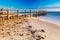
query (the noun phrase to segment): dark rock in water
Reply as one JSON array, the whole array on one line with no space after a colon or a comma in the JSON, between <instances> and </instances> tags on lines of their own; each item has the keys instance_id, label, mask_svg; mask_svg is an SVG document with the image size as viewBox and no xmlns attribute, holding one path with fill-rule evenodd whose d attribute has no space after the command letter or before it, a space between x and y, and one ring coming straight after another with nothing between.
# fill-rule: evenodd
<instances>
[{"instance_id":1,"label":"dark rock in water","mask_svg":"<svg viewBox=\"0 0 60 40\"><path fill-rule=\"evenodd\" d=\"M42 16L46 15L46 11L39 11L35 14L32 15L36 17L38 16Z\"/></svg>"},{"instance_id":2,"label":"dark rock in water","mask_svg":"<svg viewBox=\"0 0 60 40\"><path fill-rule=\"evenodd\" d=\"M45 14L33 14L34 17L41 16L47 15Z\"/></svg>"}]
</instances>

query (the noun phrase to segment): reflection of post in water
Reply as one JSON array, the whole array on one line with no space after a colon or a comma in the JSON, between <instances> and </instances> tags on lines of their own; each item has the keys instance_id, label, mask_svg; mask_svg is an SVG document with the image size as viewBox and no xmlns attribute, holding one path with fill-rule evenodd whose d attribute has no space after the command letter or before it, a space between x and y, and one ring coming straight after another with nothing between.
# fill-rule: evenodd
<instances>
[{"instance_id":1,"label":"reflection of post in water","mask_svg":"<svg viewBox=\"0 0 60 40\"><path fill-rule=\"evenodd\" d=\"M30 11L30 18L31 16L31 9Z\"/></svg>"},{"instance_id":2,"label":"reflection of post in water","mask_svg":"<svg viewBox=\"0 0 60 40\"><path fill-rule=\"evenodd\" d=\"M7 18L8 20L8 15L9 11L7 8Z\"/></svg>"},{"instance_id":3,"label":"reflection of post in water","mask_svg":"<svg viewBox=\"0 0 60 40\"><path fill-rule=\"evenodd\" d=\"M25 18L26 16L26 9L25 11Z\"/></svg>"},{"instance_id":4,"label":"reflection of post in water","mask_svg":"<svg viewBox=\"0 0 60 40\"><path fill-rule=\"evenodd\" d=\"M18 16L19 10L17 10L17 18Z\"/></svg>"}]
</instances>

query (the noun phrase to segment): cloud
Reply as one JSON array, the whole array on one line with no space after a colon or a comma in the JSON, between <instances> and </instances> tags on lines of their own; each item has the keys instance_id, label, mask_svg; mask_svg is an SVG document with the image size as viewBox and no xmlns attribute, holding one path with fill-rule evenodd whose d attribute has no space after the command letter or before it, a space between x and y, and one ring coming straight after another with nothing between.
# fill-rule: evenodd
<instances>
[{"instance_id":1,"label":"cloud","mask_svg":"<svg viewBox=\"0 0 60 40\"><path fill-rule=\"evenodd\" d=\"M46 6L48 7L60 7L60 2L56 3L55 3L48 5Z\"/></svg>"},{"instance_id":2,"label":"cloud","mask_svg":"<svg viewBox=\"0 0 60 40\"><path fill-rule=\"evenodd\" d=\"M55 12L59 11L60 13L60 9L44 9L42 10L51 11L55 11Z\"/></svg>"},{"instance_id":3,"label":"cloud","mask_svg":"<svg viewBox=\"0 0 60 40\"><path fill-rule=\"evenodd\" d=\"M46 7L50 7L50 8L46 8L42 10L51 11L60 11L60 2L56 3L55 3L45 6ZM51 8L52 6L54 8ZM55 9L55 7L56 7L56 8Z\"/></svg>"}]
</instances>

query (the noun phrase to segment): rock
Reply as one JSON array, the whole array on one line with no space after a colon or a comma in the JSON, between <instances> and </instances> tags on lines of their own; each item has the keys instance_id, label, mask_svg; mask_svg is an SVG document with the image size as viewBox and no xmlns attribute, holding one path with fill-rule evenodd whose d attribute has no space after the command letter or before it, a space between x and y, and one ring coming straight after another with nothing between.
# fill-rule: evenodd
<instances>
[{"instance_id":1,"label":"rock","mask_svg":"<svg viewBox=\"0 0 60 40\"><path fill-rule=\"evenodd\" d=\"M41 32L45 32L42 28Z\"/></svg>"},{"instance_id":2,"label":"rock","mask_svg":"<svg viewBox=\"0 0 60 40\"><path fill-rule=\"evenodd\" d=\"M10 32L6 32L10 35L8 36L12 36L10 34Z\"/></svg>"},{"instance_id":3,"label":"rock","mask_svg":"<svg viewBox=\"0 0 60 40\"><path fill-rule=\"evenodd\" d=\"M18 34L21 36L23 36L23 34Z\"/></svg>"},{"instance_id":4,"label":"rock","mask_svg":"<svg viewBox=\"0 0 60 40\"><path fill-rule=\"evenodd\" d=\"M32 26L27 26L30 28L32 28Z\"/></svg>"},{"instance_id":5,"label":"rock","mask_svg":"<svg viewBox=\"0 0 60 40\"><path fill-rule=\"evenodd\" d=\"M36 31L37 30L30 30L31 34L34 34Z\"/></svg>"},{"instance_id":6,"label":"rock","mask_svg":"<svg viewBox=\"0 0 60 40\"><path fill-rule=\"evenodd\" d=\"M35 40L39 40L41 39L37 39Z\"/></svg>"},{"instance_id":7,"label":"rock","mask_svg":"<svg viewBox=\"0 0 60 40\"><path fill-rule=\"evenodd\" d=\"M26 35L30 35L28 32Z\"/></svg>"},{"instance_id":8,"label":"rock","mask_svg":"<svg viewBox=\"0 0 60 40\"><path fill-rule=\"evenodd\" d=\"M41 37L41 39L44 39L44 37Z\"/></svg>"}]
</instances>

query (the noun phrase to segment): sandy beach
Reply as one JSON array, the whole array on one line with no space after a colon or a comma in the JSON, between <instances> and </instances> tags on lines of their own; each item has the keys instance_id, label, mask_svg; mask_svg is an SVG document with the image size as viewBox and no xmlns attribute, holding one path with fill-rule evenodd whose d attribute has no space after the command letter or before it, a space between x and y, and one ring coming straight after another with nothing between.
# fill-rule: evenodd
<instances>
[{"instance_id":1,"label":"sandy beach","mask_svg":"<svg viewBox=\"0 0 60 40\"><path fill-rule=\"evenodd\" d=\"M54 24L60 26L60 23L50 21L45 19L39 18L37 16L38 19L45 22Z\"/></svg>"},{"instance_id":2,"label":"sandy beach","mask_svg":"<svg viewBox=\"0 0 60 40\"><path fill-rule=\"evenodd\" d=\"M60 25L50 22L47 22L45 19L45 21L41 19L34 17L25 17L20 19L16 19L10 20L0 21L0 40L60 40Z\"/></svg>"}]
</instances>

